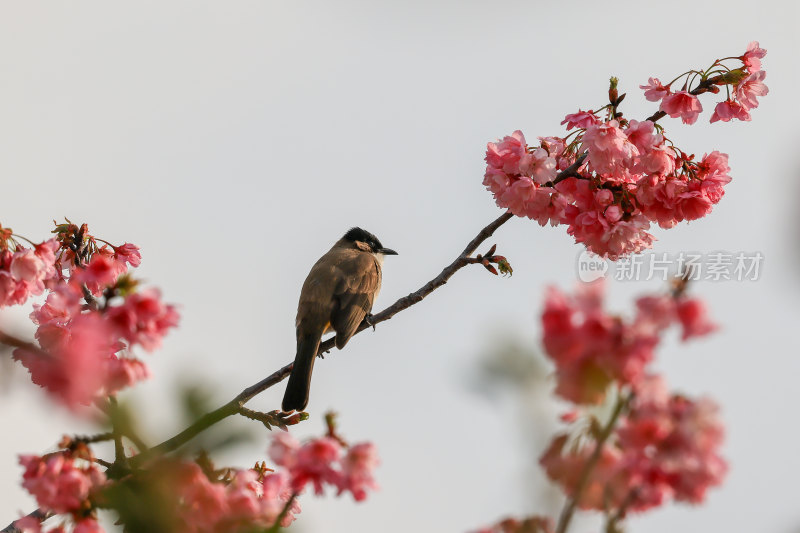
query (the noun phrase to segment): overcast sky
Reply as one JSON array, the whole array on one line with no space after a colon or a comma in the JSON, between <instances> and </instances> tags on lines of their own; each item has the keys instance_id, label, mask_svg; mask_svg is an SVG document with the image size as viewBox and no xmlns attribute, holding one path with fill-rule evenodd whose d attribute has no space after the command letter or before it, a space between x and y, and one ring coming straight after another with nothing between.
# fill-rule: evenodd
<instances>
[{"instance_id":1,"label":"overcast sky","mask_svg":"<svg viewBox=\"0 0 800 533\"><path fill-rule=\"evenodd\" d=\"M361 225L401 254L386 260L379 310L433 278L481 228L501 213L481 184L485 143L520 128L529 137L564 134L560 122L566 113L603 105L609 76L619 76L626 117L647 117L655 109L636 88L651 75L666 79L724 56L741 54L752 39L770 51L764 61L770 93L748 123L707 124L715 99L702 100L707 112L692 128L664 119L668 135L688 153L729 152L734 181L710 217L666 231L656 228L656 252L761 252L765 258L759 281L697 283L693 293L706 298L722 332L694 344L680 345L672 334L656 362L673 387L692 395L708 394L721 404L728 434L724 451L732 466L729 476L701 507L671 506L633 519L631 531L759 531L794 533L800 525L796 408L799 403L797 201L800 195L796 131L800 10L794 1L659 2L354 2L162 2L5 2L0 5L0 223L36 241L49 234L53 217L88 223L94 234L112 242L136 242L145 258L138 274L181 307L182 325L148 361L155 377L127 397L144 411L148 437L156 443L178 430L177 384L198 381L218 404L294 358L294 314L300 287L312 263L351 226ZM304 531L467 531L505 517L543 510L527 491L530 457L538 452L520 439L516 408L508 398L489 401L468 384L477 362L499 331L538 348L543 290L547 284L573 287L580 248L562 228L541 228L532 221L513 219L491 239L516 269L513 278L494 278L478 267L466 269L424 302L357 338L316 365L308 422L296 428L299 436L319 434L324 411L336 409L345 437L377 443L383 463L377 474L382 489L362 504L303 496L300 523ZM20 486L16 454L49 452L63 433L92 430L51 405L18 369L0 408L0 523L36 506ZM219 457L225 463L246 467L264 457L268 437L245 421L225 421L218 435L240 428L252 429L258 440ZM652 281L609 283L611 307L628 313L634 295L663 288ZM254 408L276 409L283 392L282 384L253 401ZM3 321L23 325L24 311L3 315Z\"/></svg>"}]
</instances>

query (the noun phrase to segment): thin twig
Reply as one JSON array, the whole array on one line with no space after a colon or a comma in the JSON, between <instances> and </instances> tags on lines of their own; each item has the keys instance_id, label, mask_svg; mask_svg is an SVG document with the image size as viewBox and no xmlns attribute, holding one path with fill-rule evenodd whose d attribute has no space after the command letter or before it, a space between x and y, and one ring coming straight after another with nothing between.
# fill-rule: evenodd
<instances>
[{"instance_id":1,"label":"thin twig","mask_svg":"<svg viewBox=\"0 0 800 533\"><path fill-rule=\"evenodd\" d=\"M628 402L628 398L624 396L620 396L617 401L611 416L609 420L600 433L597 438L596 444L593 452L581 471L579 479L572 497L568 499L560 514L558 524L555 533L565 533L577 506L578 505L589 482L592 471L600 459L604 445L612 433L617 422L621 414Z\"/></svg>"}]
</instances>

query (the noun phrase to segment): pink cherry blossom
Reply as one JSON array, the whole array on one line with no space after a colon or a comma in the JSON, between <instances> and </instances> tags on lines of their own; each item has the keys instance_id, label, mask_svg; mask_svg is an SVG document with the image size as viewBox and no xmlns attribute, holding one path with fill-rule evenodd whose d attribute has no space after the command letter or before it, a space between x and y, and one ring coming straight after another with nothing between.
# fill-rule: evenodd
<instances>
[{"instance_id":1,"label":"pink cherry blossom","mask_svg":"<svg viewBox=\"0 0 800 533\"><path fill-rule=\"evenodd\" d=\"M18 458L20 463L25 469L22 486L36 498L38 505L58 513L68 513L80 510L89 498L92 491L102 486L106 482L104 474L91 464L84 466L76 466L75 460L60 453L42 457L31 455L23 455Z\"/></svg>"},{"instance_id":2,"label":"pink cherry blossom","mask_svg":"<svg viewBox=\"0 0 800 533\"><path fill-rule=\"evenodd\" d=\"M639 86L644 90L645 97L648 101L655 102L661 100L665 97L670 94L669 88L662 85L658 78L650 77L647 84Z\"/></svg>"},{"instance_id":3,"label":"pink cherry blossom","mask_svg":"<svg viewBox=\"0 0 800 533\"><path fill-rule=\"evenodd\" d=\"M746 110L755 109L759 104L756 97L762 97L768 94L769 89L763 82L766 75L766 71L758 71L749 75L738 84L736 88L736 99Z\"/></svg>"},{"instance_id":4,"label":"pink cherry blossom","mask_svg":"<svg viewBox=\"0 0 800 533\"><path fill-rule=\"evenodd\" d=\"M341 461L343 474L340 492L345 491L350 491L356 501L363 501L366 497L366 489L376 489L377 485L373 477L373 471L379 463L376 447L371 443L360 443L350 447L346 455Z\"/></svg>"},{"instance_id":5,"label":"pink cherry blossom","mask_svg":"<svg viewBox=\"0 0 800 533\"><path fill-rule=\"evenodd\" d=\"M663 331L673 323L681 323L684 332L683 339L712 332L701 301L683 297L677 300L665 295L643 297L637 300L637 313L632 321L608 314L603 308L603 281L599 280L592 283L581 285L575 295L568 295L552 287L548 289L542 314L543 342L546 356L555 363L556 394L576 404L589 404L601 402L609 385L613 382L635 386L646 376L646 366L653 358Z\"/></svg>"},{"instance_id":6,"label":"pink cherry blossom","mask_svg":"<svg viewBox=\"0 0 800 533\"><path fill-rule=\"evenodd\" d=\"M741 121L750 121L751 117L747 108L737 101L733 100L726 100L717 104L710 120L711 123L718 121L727 122L735 118Z\"/></svg>"},{"instance_id":7,"label":"pink cherry blossom","mask_svg":"<svg viewBox=\"0 0 800 533\"><path fill-rule=\"evenodd\" d=\"M576 113L566 115L565 119L561 123L562 125L566 124L567 125L566 129L569 130L576 127L579 128L587 128L588 126L598 124L600 121L591 110L587 111L582 111L580 110Z\"/></svg>"},{"instance_id":8,"label":"pink cherry blossom","mask_svg":"<svg viewBox=\"0 0 800 533\"><path fill-rule=\"evenodd\" d=\"M745 53L741 58L746 67L749 72L753 73L761 69L761 59L766 56L767 50L760 48L758 41L754 41L749 44Z\"/></svg>"},{"instance_id":9,"label":"pink cherry blossom","mask_svg":"<svg viewBox=\"0 0 800 533\"><path fill-rule=\"evenodd\" d=\"M718 326L709 319L705 305L701 300L689 298L685 298L678 301L677 314L683 329L682 338L684 340L695 337L704 336L717 330Z\"/></svg>"},{"instance_id":10,"label":"pink cherry blossom","mask_svg":"<svg viewBox=\"0 0 800 533\"><path fill-rule=\"evenodd\" d=\"M23 304L30 296L42 294L48 284L52 282L57 275L57 271L54 265L54 251L57 246L56 241L52 239L36 245L34 249L18 247L14 254L7 250L0 250L0 307Z\"/></svg>"},{"instance_id":11,"label":"pink cherry blossom","mask_svg":"<svg viewBox=\"0 0 800 533\"><path fill-rule=\"evenodd\" d=\"M165 460L150 471L158 474L154 481L165 488L165 496L175 500L166 502L180 531L188 533L239 533L245 530L257 529L264 530L272 527L292 496L286 472L280 472L266 475L252 470L229 470L224 480L210 479L200 466L192 462ZM283 527L288 526L300 511L300 505L294 501L281 521Z\"/></svg>"},{"instance_id":12,"label":"pink cherry blossom","mask_svg":"<svg viewBox=\"0 0 800 533\"><path fill-rule=\"evenodd\" d=\"M556 159L550 156L547 151L542 148L536 148L524 157L520 165L520 172L525 176L530 176L533 181L538 185L542 185L553 180L556 176Z\"/></svg>"},{"instance_id":13,"label":"pink cherry blossom","mask_svg":"<svg viewBox=\"0 0 800 533\"><path fill-rule=\"evenodd\" d=\"M119 262L124 262L133 267L138 267L141 262L141 255L139 249L139 247L129 243L123 243L125 244L115 247L114 248L114 258Z\"/></svg>"},{"instance_id":14,"label":"pink cherry blossom","mask_svg":"<svg viewBox=\"0 0 800 533\"><path fill-rule=\"evenodd\" d=\"M520 174L520 161L526 154L527 146L524 136L521 131L517 130L496 143L488 143L487 148L486 161L489 166L502 171L509 175L516 175Z\"/></svg>"},{"instance_id":15,"label":"pink cherry blossom","mask_svg":"<svg viewBox=\"0 0 800 533\"><path fill-rule=\"evenodd\" d=\"M630 511L641 511L661 505L670 499L695 503L702 501L708 488L719 484L727 471L726 462L718 455L722 439L722 427L719 421L717 407L707 399L693 401L681 395L668 394L661 380L653 376L645 376L638 384L636 396L611 438L602 449L598 462L592 470L578 505L584 509L615 509L624 503ZM569 496L574 494L587 461L595 448L592 444L567 446L568 440L565 434L555 438L540 460L549 478L559 484Z\"/></svg>"},{"instance_id":16,"label":"pink cherry blossom","mask_svg":"<svg viewBox=\"0 0 800 533\"><path fill-rule=\"evenodd\" d=\"M643 510L663 503L666 498L695 503L702 501L708 488L719 484L727 471L727 465L719 454L723 436L723 428L719 419L717 406L711 401L704 398L694 401L684 396L675 394L665 394L662 380L652 376L642 381L640 390L618 430L619 447L625 455L622 463L639 487L646 488L635 495L632 509ZM647 391L647 387L655 387L660 391L653 395Z\"/></svg>"},{"instance_id":17,"label":"pink cherry blossom","mask_svg":"<svg viewBox=\"0 0 800 533\"><path fill-rule=\"evenodd\" d=\"M41 326L47 324L51 324L63 326L67 325L72 319L81 313L83 304L83 295L80 289L76 284L64 283L60 283L50 291L44 304L42 305L34 304L30 317L34 324Z\"/></svg>"},{"instance_id":18,"label":"pink cherry blossom","mask_svg":"<svg viewBox=\"0 0 800 533\"><path fill-rule=\"evenodd\" d=\"M588 160L591 167L601 174L613 174L630 165L633 157L638 155L638 150L634 144L628 140L627 135L620 129L618 121L613 120L588 127L582 138L581 151L588 151Z\"/></svg>"},{"instance_id":19,"label":"pink cherry blossom","mask_svg":"<svg viewBox=\"0 0 800 533\"><path fill-rule=\"evenodd\" d=\"M674 173L676 169L676 161L675 152L669 147L662 143L660 145L653 147L642 154L638 159L634 167L636 172L652 175L665 176Z\"/></svg>"},{"instance_id":20,"label":"pink cherry blossom","mask_svg":"<svg viewBox=\"0 0 800 533\"><path fill-rule=\"evenodd\" d=\"M660 106L660 110L666 113L673 118L680 117L683 123L688 124L694 124L703 109L698 97L684 90L669 95L664 98Z\"/></svg>"},{"instance_id":21,"label":"pink cherry blossom","mask_svg":"<svg viewBox=\"0 0 800 533\"><path fill-rule=\"evenodd\" d=\"M731 182L732 178L727 174L730 170L727 154L721 153L716 150L708 154L705 154L698 165L698 176L702 181L701 188L712 203L718 203L724 194L724 186Z\"/></svg>"},{"instance_id":22,"label":"pink cherry blossom","mask_svg":"<svg viewBox=\"0 0 800 533\"><path fill-rule=\"evenodd\" d=\"M105 287L114 285L121 274L125 272L126 268L124 264L115 260L113 256L103 253L96 253L92 257L88 264L85 268L77 269L73 272L73 277L75 282L85 284L93 294L97 295L101 293Z\"/></svg>"},{"instance_id":23,"label":"pink cherry blossom","mask_svg":"<svg viewBox=\"0 0 800 533\"><path fill-rule=\"evenodd\" d=\"M290 469L295 466L297 459L297 452L300 448L300 444L292 435L287 432L278 432L273 437L269 447L268 454L271 460L277 465Z\"/></svg>"},{"instance_id":24,"label":"pink cherry blossom","mask_svg":"<svg viewBox=\"0 0 800 533\"><path fill-rule=\"evenodd\" d=\"M121 305L108 308L106 315L107 319L118 335L132 344L139 344L148 352L160 347L163 338L169 329L178 325L179 316L174 306L164 304L160 298L160 292L156 289L147 289L142 291L129 295Z\"/></svg>"},{"instance_id":25,"label":"pink cherry blossom","mask_svg":"<svg viewBox=\"0 0 800 533\"><path fill-rule=\"evenodd\" d=\"M628 140L637 148L639 152L647 152L663 142L663 137L659 134L655 133L655 124L651 121L647 120L639 122L635 120L630 120L628 127L624 130Z\"/></svg>"},{"instance_id":26,"label":"pink cherry blossom","mask_svg":"<svg viewBox=\"0 0 800 533\"><path fill-rule=\"evenodd\" d=\"M13 278L22 281L32 282L42 277L48 266L36 255L32 249L24 249L15 253L11 262L9 270Z\"/></svg>"},{"instance_id":27,"label":"pink cherry blossom","mask_svg":"<svg viewBox=\"0 0 800 533\"><path fill-rule=\"evenodd\" d=\"M51 350L46 354L28 351L21 348L14 351L14 359L18 360L30 371L33 382L45 389L69 407L75 409L82 405L88 405L106 389L106 361L113 354L112 335L109 326L98 314L91 313L76 317L68 327L56 329L61 333L57 346L55 342L45 343Z\"/></svg>"},{"instance_id":28,"label":"pink cherry blossom","mask_svg":"<svg viewBox=\"0 0 800 533\"><path fill-rule=\"evenodd\" d=\"M335 468L341 454L341 446L337 441L329 437L322 437L310 441L302 445L297 453L295 465L291 469L291 485L294 492L301 492L307 483L312 483L316 494L322 494L324 484L329 484L340 488L342 481L342 473Z\"/></svg>"},{"instance_id":29,"label":"pink cherry blossom","mask_svg":"<svg viewBox=\"0 0 800 533\"><path fill-rule=\"evenodd\" d=\"M145 363L138 359L129 357L120 357L112 354L106 361L106 367L105 371L106 377L104 381L104 393L109 395L117 392L122 389L133 386L140 381L144 381L150 377L150 372Z\"/></svg>"}]
</instances>

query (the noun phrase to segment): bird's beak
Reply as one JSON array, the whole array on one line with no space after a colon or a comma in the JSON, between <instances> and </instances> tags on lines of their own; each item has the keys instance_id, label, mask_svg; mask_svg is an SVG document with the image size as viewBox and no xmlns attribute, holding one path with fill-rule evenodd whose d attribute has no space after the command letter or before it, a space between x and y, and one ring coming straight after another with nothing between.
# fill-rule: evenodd
<instances>
[{"instance_id":1,"label":"bird's beak","mask_svg":"<svg viewBox=\"0 0 800 533\"><path fill-rule=\"evenodd\" d=\"M384 255L397 255L399 254L395 251L391 249L385 248L381 248L378 252Z\"/></svg>"}]
</instances>

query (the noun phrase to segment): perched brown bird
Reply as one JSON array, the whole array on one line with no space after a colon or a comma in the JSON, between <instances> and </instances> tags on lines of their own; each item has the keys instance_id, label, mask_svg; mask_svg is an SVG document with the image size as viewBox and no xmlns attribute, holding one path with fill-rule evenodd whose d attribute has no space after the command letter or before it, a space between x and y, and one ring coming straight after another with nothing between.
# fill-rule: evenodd
<instances>
[{"instance_id":1,"label":"perched brown bird","mask_svg":"<svg viewBox=\"0 0 800 533\"><path fill-rule=\"evenodd\" d=\"M335 343L338 349L343 348L364 319L368 317L381 286L383 259L385 255L398 255L395 251L384 247L374 235L360 228L356 227L351 229L326 253L313 266L304 283L301 291L296 322L297 352L282 404L283 411L304 410L308 402L311 376L322 335L330 331L336 331Z\"/></svg>"}]
</instances>

